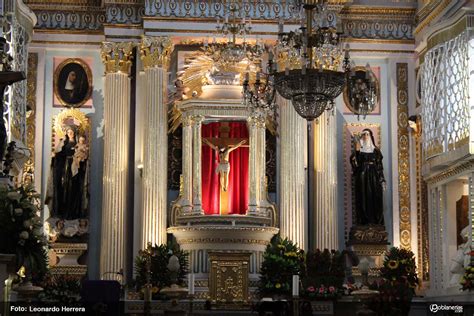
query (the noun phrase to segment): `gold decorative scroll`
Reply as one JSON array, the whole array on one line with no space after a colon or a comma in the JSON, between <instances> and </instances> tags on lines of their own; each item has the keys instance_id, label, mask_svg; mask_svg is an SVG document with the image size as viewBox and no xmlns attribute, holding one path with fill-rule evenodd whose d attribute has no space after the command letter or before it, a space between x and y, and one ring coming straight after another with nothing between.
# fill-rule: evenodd
<instances>
[{"instance_id":1,"label":"gold decorative scroll","mask_svg":"<svg viewBox=\"0 0 474 316\"><path fill-rule=\"evenodd\" d=\"M419 278L423 281L429 281L429 236L428 207L428 201L427 184L422 175L423 156L422 155L422 122L421 117L417 117L416 122L416 129L413 134L414 136L415 151L416 173L417 210L417 231L418 257L417 266Z\"/></svg>"},{"instance_id":2,"label":"gold decorative scroll","mask_svg":"<svg viewBox=\"0 0 474 316\"><path fill-rule=\"evenodd\" d=\"M157 67L168 69L171 57L171 54L174 48L173 44L170 38L166 36L155 37L149 36L143 36L140 46L140 57L143 63L144 68Z\"/></svg>"},{"instance_id":3,"label":"gold decorative scroll","mask_svg":"<svg viewBox=\"0 0 474 316\"><path fill-rule=\"evenodd\" d=\"M28 56L27 88L26 103L27 101L26 124L26 133L27 135L26 144L30 152L30 156L24 166L24 172L31 176L34 172L35 166L35 132L36 124L35 126L36 116L36 99L37 79L37 75L38 53L29 53Z\"/></svg>"},{"instance_id":4,"label":"gold decorative scroll","mask_svg":"<svg viewBox=\"0 0 474 316\"><path fill-rule=\"evenodd\" d=\"M408 118L408 63L397 63L396 67L397 75L397 98L398 144L398 180L399 202L399 222L400 246L405 249L410 250L411 248L411 221L410 198L410 168L409 145Z\"/></svg>"},{"instance_id":5,"label":"gold decorative scroll","mask_svg":"<svg viewBox=\"0 0 474 316\"><path fill-rule=\"evenodd\" d=\"M121 42L117 43L113 42L103 42L101 49L101 57L103 62L105 66L105 73L115 73L120 72L130 74L131 67L132 63L134 43L130 42Z\"/></svg>"}]
</instances>

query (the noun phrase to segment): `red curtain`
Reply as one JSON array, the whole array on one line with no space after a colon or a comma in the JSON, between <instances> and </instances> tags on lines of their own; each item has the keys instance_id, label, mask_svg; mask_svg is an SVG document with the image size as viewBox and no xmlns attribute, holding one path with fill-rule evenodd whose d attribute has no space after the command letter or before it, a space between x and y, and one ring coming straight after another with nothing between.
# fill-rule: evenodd
<instances>
[{"instance_id":1,"label":"red curtain","mask_svg":"<svg viewBox=\"0 0 474 316\"><path fill-rule=\"evenodd\" d=\"M248 204L248 171L249 151L248 147L241 147L231 152L229 157L230 167L228 194L229 206L229 214L245 214ZM206 215L219 214L220 204L220 190L219 175L216 171L218 164L218 156L215 150L211 149L208 145L203 144L202 151L202 205ZM233 138L248 138L248 130L245 122L228 122L230 129L228 137ZM202 137L224 137L219 133L220 122L215 122L202 125Z\"/></svg>"},{"instance_id":2,"label":"red curtain","mask_svg":"<svg viewBox=\"0 0 474 316\"><path fill-rule=\"evenodd\" d=\"M218 166L218 156L217 152L207 145L203 143L202 148L202 165L201 169L202 175L202 205L206 215L219 214L220 202L220 194L219 175L216 171ZM219 137L219 123L210 123L208 124L203 124L201 132L203 137Z\"/></svg>"},{"instance_id":3,"label":"red curtain","mask_svg":"<svg viewBox=\"0 0 474 316\"><path fill-rule=\"evenodd\" d=\"M248 186L248 180L249 174L248 170L249 154L249 147L240 147L230 153L230 159L231 171L229 177L229 214L245 214L248 206L249 191ZM246 123L240 122L229 122L230 128L229 138L248 138L248 132Z\"/></svg>"}]
</instances>

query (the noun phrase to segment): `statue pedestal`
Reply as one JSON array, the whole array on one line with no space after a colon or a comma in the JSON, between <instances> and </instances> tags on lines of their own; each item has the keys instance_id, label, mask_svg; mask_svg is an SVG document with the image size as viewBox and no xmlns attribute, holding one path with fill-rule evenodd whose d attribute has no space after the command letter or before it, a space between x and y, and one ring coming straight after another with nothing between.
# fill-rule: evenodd
<instances>
[{"instance_id":1,"label":"statue pedestal","mask_svg":"<svg viewBox=\"0 0 474 316\"><path fill-rule=\"evenodd\" d=\"M85 275L87 270L87 266L80 263L80 257L86 253L87 249L87 243L54 243L50 245L49 262L53 274Z\"/></svg>"},{"instance_id":2,"label":"statue pedestal","mask_svg":"<svg viewBox=\"0 0 474 316\"><path fill-rule=\"evenodd\" d=\"M387 237L388 235L383 225L368 225L366 226L353 226L350 232L349 240L347 243L348 248L356 254L359 259L366 258L369 263L369 283L379 276L379 269L382 267L385 254L389 243ZM355 280L362 282L362 277L358 267L352 267L352 274Z\"/></svg>"}]
</instances>

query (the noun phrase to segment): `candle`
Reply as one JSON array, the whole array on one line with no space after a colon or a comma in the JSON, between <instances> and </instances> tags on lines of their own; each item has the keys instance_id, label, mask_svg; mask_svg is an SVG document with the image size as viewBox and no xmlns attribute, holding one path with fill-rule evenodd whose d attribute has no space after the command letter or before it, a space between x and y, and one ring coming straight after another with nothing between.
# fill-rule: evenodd
<instances>
[{"instance_id":1,"label":"candle","mask_svg":"<svg viewBox=\"0 0 474 316\"><path fill-rule=\"evenodd\" d=\"M188 275L188 293L189 295L193 295L195 294L194 283L194 275L195 274L191 273L189 274Z\"/></svg>"},{"instance_id":2,"label":"candle","mask_svg":"<svg viewBox=\"0 0 474 316\"><path fill-rule=\"evenodd\" d=\"M293 275L292 282L292 294L294 297L298 297L299 295L299 275Z\"/></svg>"},{"instance_id":3,"label":"candle","mask_svg":"<svg viewBox=\"0 0 474 316\"><path fill-rule=\"evenodd\" d=\"M345 53L344 57L347 59L349 59L349 55L350 47L348 43L347 43L345 47Z\"/></svg>"},{"instance_id":4,"label":"candle","mask_svg":"<svg viewBox=\"0 0 474 316\"><path fill-rule=\"evenodd\" d=\"M283 33L284 29L283 19L281 17L279 20L278 28L278 32L279 34Z\"/></svg>"}]
</instances>

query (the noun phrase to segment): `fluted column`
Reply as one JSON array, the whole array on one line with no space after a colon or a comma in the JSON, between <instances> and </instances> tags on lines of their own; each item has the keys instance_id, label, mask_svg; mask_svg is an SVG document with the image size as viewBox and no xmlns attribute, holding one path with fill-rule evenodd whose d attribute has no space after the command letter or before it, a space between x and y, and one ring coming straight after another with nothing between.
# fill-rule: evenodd
<instances>
[{"instance_id":1,"label":"fluted column","mask_svg":"<svg viewBox=\"0 0 474 316\"><path fill-rule=\"evenodd\" d=\"M290 101L278 97L278 102L280 106L280 142L281 146L280 175L280 234L284 239L286 237L296 243L303 249L307 249L307 223L305 175L305 155L306 121L297 114Z\"/></svg>"},{"instance_id":2,"label":"fluted column","mask_svg":"<svg viewBox=\"0 0 474 316\"><path fill-rule=\"evenodd\" d=\"M192 159L193 163L193 214L203 214L202 205L202 188L201 165L201 147L202 149L201 130L202 122L205 117L198 115L192 117L193 123L193 155Z\"/></svg>"},{"instance_id":3,"label":"fluted column","mask_svg":"<svg viewBox=\"0 0 474 316\"><path fill-rule=\"evenodd\" d=\"M181 119L182 121L182 126L183 130L182 135L183 139L182 144L182 163L183 185L183 209L184 213L190 213L192 210L192 169L193 163L192 156L193 158L192 143L193 132L192 129L192 119L189 115L183 114Z\"/></svg>"},{"instance_id":4,"label":"fluted column","mask_svg":"<svg viewBox=\"0 0 474 316\"><path fill-rule=\"evenodd\" d=\"M167 70L173 46L169 37L151 37L147 36L142 39L140 50L140 56L145 70L145 102L146 120L143 127L145 130L143 170L143 187L142 198L141 231L141 246L144 250L148 243L160 245L167 242L167 156L168 150L167 123Z\"/></svg>"},{"instance_id":5,"label":"fluted column","mask_svg":"<svg viewBox=\"0 0 474 316\"><path fill-rule=\"evenodd\" d=\"M269 206L268 205L266 187L265 181L266 173L266 142L265 135L266 131L265 124L265 120L263 117L256 126L257 130L257 155L258 153L257 161L258 181L257 185L258 189L258 206L263 207Z\"/></svg>"},{"instance_id":6,"label":"fluted column","mask_svg":"<svg viewBox=\"0 0 474 316\"><path fill-rule=\"evenodd\" d=\"M101 53L103 62L105 66L104 103L104 159L103 182L102 225L100 274L103 279L114 279L119 276L114 272L126 270L126 242L129 237L126 228L126 214L128 207L127 197L129 189L129 149L130 109L130 72L133 43L110 43L103 43Z\"/></svg>"},{"instance_id":7,"label":"fluted column","mask_svg":"<svg viewBox=\"0 0 474 316\"><path fill-rule=\"evenodd\" d=\"M314 207L312 219L314 221L310 224L313 241L312 245L320 249L338 249L337 210L337 168L336 164L337 160L336 145L336 121L335 116L325 111L321 116L318 124L313 125L314 135L314 171L313 169L314 185L313 191L314 197Z\"/></svg>"},{"instance_id":8,"label":"fluted column","mask_svg":"<svg viewBox=\"0 0 474 316\"><path fill-rule=\"evenodd\" d=\"M252 115L246 120L248 121L249 135L249 205L248 207L249 215L258 215L258 211L257 208L260 194L259 189L259 163L258 165L259 157L259 143L258 130L264 126L264 121L262 117L258 115Z\"/></svg>"}]
</instances>

